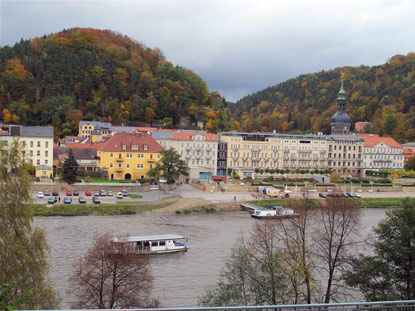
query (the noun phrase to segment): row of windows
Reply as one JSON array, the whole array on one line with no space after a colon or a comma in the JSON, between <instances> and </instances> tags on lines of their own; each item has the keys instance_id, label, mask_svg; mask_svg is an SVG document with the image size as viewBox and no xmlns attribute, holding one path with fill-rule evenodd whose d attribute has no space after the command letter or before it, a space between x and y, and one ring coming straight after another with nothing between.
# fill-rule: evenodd
<instances>
[{"instance_id":1,"label":"row of windows","mask_svg":"<svg viewBox=\"0 0 415 311\"><path fill-rule=\"evenodd\" d=\"M137 169L144 169L144 164L140 163L139 162L136 166ZM123 168L122 163L118 163L118 164L117 168L121 169ZM109 166L110 168L114 168L114 163L110 163ZM126 165L127 170L128 169L130 168L130 164L128 162ZM153 165L151 164L150 163L149 168L153 168Z\"/></svg>"},{"instance_id":2,"label":"row of windows","mask_svg":"<svg viewBox=\"0 0 415 311\"><path fill-rule=\"evenodd\" d=\"M33 156L33 150L30 150L29 155L32 156ZM40 150L37 150L36 155L39 156L40 156ZM45 157L48 157L48 151L45 151Z\"/></svg>"},{"instance_id":3,"label":"row of windows","mask_svg":"<svg viewBox=\"0 0 415 311\"><path fill-rule=\"evenodd\" d=\"M30 148L33 148L34 146L34 141L30 141L29 144ZM47 148L49 147L49 142L47 141L45 141L44 147ZM41 147L41 141L37 141L36 143L37 147ZM26 147L26 141L23 141L23 146Z\"/></svg>"},{"instance_id":4,"label":"row of windows","mask_svg":"<svg viewBox=\"0 0 415 311\"><path fill-rule=\"evenodd\" d=\"M125 153L127 159L128 158L133 158L133 153ZM142 153L138 153L137 156L137 158L144 158L144 154ZM152 159L154 159L154 154L149 154L149 158ZM110 153L110 158L114 158L114 153ZM122 158L122 153L118 153L118 158ZM157 154L157 159L160 159L160 154Z\"/></svg>"}]
</instances>

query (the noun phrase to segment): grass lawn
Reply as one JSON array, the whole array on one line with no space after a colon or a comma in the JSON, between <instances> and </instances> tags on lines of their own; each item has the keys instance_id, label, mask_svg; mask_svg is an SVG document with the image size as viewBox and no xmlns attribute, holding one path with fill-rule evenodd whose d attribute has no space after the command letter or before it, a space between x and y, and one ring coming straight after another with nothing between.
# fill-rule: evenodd
<instances>
[{"instance_id":1,"label":"grass lawn","mask_svg":"<svg viewBox=\"0 0 415 311\"><path fill-rule=\"evenodd\" d=\"M128 194L128 198L129 197L133 199L139 199L144 197L142 195L134 194Z\"/></svg>"},{"instance_id":2,"label":"grass lawn","mask_svg":"<svg viewBox=\"0 0 415 311\"><path fill-rule=\"evenodd\" d=\"M112 204L55 204L51 205L43 204L28 204L32 209L34 216L80 216L97 215L101 216L110 215L124 215L133 214L150 211L168 206L177 202L177 198L173 197L157 202L132 202L118 201Z\"/></svg>"},{"instance_id":3,"label":"grass lawn","mask_svg":"<svg viewBox=\"0 0 415 311\"><path fill-rule=\"evenodd\" d=\"M122 180L117 180L99 179L94 179L92 178L88 180L90 181L84 181L87 183L136 183L136 181L134 180L126 180L128 181Z\"/></svg>"}]
</instances>

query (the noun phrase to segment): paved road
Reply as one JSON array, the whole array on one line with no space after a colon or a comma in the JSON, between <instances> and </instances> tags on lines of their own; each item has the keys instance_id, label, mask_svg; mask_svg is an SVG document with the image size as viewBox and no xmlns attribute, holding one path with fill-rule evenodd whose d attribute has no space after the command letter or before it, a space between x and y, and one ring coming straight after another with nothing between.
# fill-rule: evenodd
<instances>
[{"instance_id":1,"label":"paved road","mask_svg":"<svg viewBox=\"0 0 415 311\"><path fill-rule=\"evenodd\" d=\"M144 196L140 199L133 199L126 197L122 200L127 201L144 201L151 202L158 201L165 196L180 196L186 198L201 198L213 202L233 202L231 201L239 202L249 200L256 200L252 193L222 192L207 192L198 190L191 186L185 184L173 190L166 192L157 190L153 190L148 192L140 192L134 193ZM371 197L376 198L386 198L415 197L415 192L362 192L361 194L363 198L367 198ZM37 192L31 192L31 195L35 203L46 203L51 196L43 198L37 198ZM110 197L100 197L102 203L113 203L117 200L115 196ZM318 198L318 192L310 192L305 195L314 198ZM61 202L66 195L66 191L60 191L59 194ZM87 199L87 203L92 203L92 197L86 197L82 191L81 195ZM293 197L303 197L303 193L293 193ZM72 196L73 203L78 203L78 197Z\"/></svg>"}]
</instances>

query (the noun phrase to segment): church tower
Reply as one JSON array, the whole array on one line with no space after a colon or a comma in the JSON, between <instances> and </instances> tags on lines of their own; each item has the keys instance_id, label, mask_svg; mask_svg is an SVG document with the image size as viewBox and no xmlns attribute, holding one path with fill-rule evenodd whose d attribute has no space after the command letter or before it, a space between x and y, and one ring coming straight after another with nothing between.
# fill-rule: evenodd
<instances>
[{"instance_id":1,"label":"church tower","mask_svg":"<svg viewBox=\"0 0 415 311\"><path fill-rule=\"evenodd\" d=\"M332 117L330 125L331 125L331 135L348 135L350 131L351 123L350 117L348 115L345 110L346 110L346 103L345 92L343 88L343 79L342 79L340 91L339 90L337 101L337 111Z\"/></svg>"}]
</instances>

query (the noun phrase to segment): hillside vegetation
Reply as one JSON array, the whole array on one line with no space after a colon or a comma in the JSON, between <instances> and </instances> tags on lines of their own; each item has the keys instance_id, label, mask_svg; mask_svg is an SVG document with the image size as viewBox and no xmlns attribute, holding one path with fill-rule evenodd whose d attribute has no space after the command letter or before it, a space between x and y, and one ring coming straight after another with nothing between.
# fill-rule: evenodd
<instances>
[{"instance_id":1,"label":"hillside vegetation","mask_svg":"<svg viewBox=\"0 0 415 311\"><path fill-rule=\"evenodd\" d=\"M306 74L271 87L245 97L230 107L233 113L233 117L239 121L241 128L245 131L264 131L269 132L274 130L281 133L298 133L319 132L330 133L330 121L337 108L336 100L340 86L342 72L347 101L347 111L353 122L364 121L373 122L367 131L385 136L391 136L400 142L415 141L415 53L410 53L406 56L398 55L394 56L386 64L370 67L344 67L312 74Z\"/></svg>"},{"instance_id":2,"label":"hillside vegetation","mask_svg":"<svg viewBox=\"0 0 415 311\"><path fill-rule=\"evenodd\" d=\"M98 120L130 125L156 124L171 127L190 127L197 121L205 121L208 130L215 131L232 129L230 114L222 97L217 92L209 93L206 83L200 77L190 70L167 62L160 49L152 49L123 35L107 30L100 30L88 28L73 28L62 32L19 42L12 47L7 46L0 48L0 118L6 123L30 125L54 125L56 136L68 135L77 133L79 120Z\"/></svg>"}]
</instances>

